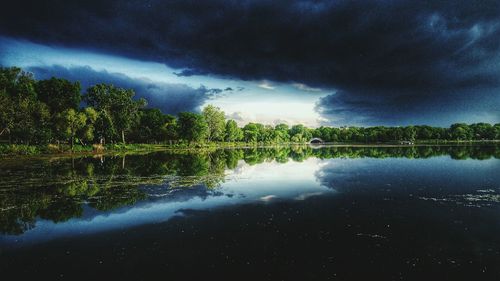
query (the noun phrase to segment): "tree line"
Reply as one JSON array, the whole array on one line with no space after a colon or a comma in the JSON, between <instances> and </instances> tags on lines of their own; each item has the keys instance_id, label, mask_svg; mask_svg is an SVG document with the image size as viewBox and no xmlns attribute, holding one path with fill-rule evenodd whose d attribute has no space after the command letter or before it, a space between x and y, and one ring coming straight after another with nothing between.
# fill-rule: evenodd
<instances>
[{"instance_id":1,"label":"tree line","mask_svg":"<svg viewBox=\"0 0 500 281\"><path fill-rule=\"evenodd\" d=\"M146 143L187 144L207 142L288 143L305 143L315 136L326 142L346 142L369 143L426 140L456 140L460 141L500 139L500 124L475 123L470 125L463 123L454 124L447 128L424 126L389 127L380 126L372 127L329 127L309 128L300 124L295 125L279 124L274 126L257 123L249 123L240 128L235 120L226 120L224 112L211 105L206 106L201 113L182 112L175 116L162 113L159 109L148 108L146 99L135 99L133 90L120 88L107 84L98 84L90 87L82 94L81 83L55 77L45 80L36 80L32 74L16 67L0 68L0 139L17 144L68 144L72 147L76 143L81 145L123 143Z\"/></svg>"}]
</instances>

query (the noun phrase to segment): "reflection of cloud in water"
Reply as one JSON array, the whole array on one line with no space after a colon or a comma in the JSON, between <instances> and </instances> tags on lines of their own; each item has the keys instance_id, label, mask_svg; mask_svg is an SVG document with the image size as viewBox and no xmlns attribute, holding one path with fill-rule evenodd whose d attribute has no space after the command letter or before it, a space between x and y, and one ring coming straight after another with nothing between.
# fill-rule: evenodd
<instances>
[{"instance_id":1,"label":"reflection of cloud in water","mask_svg":"<svg viewBox=\"0 0 500 281\"><path fill-rule=\"evenodd\" d=\"M274 195L266 195L268 196L264 196L260 198L261 201L268 202L276 198L278 198Z\"/></svg>"},{"instance_id":2,"label":"reflection of cloud in water","mask_svg":"<svg viewBox=\"0 0 500 281\"><path fill-rule=\"evenodd\" d=\"M317 179L323 185L344 193L367 192L382 192L391 195L401 195L406 196L415 194L421 196L433 197L437 195L464 195L470 193L474 193L478 190L498 189L500 180L498 159L457 161L448 157L435 157L426 159L389 158L383 159L330 159L327 164L316 172Z\"/></svg>"},{"instance_id":3,"label":"reflection of cloud in water","mask_svg":"<svg viewBox=\"0 0 500 281\"><path fill-rule=\"evenodd\" d=\"M271 202L275 199L286 200L303 200L311 196L333 191L323 186L316 180L315 173L322 165L324 160L312 158L301 162L277 163L273 161L254 165L248 165L241 161L233 172L227 171L225 182L215 189L208 189L202 185L197 185L186 188L180 188L168 189L168 182L163 185L148 185L140 188L148 194L148 198L133 205L105 212L97 212L85 208L86 212L82 218L73 218L65 222L55 223L48 220L40 220L36 222L36 227L27 231L22 236L5 236L5 240L23 240L27 242L37 242L64 236L79 235L117 229L125 229L133 226L166 221L173 217L188 214L196 214L196 211L208 210L212 208L248 203L265 202Z\"/></svg>"},{"instance_id":4,"label":"reflection of cloud in water","mask_svg":"<svg viewBox=\"0 0 500 281\"><path fill-rule=\"evenodd\" d=\"M318 196L323 194L325 192L313 192L311 193L305 193L300 195L295 198L297 200L306 200L306 199L314 196Z\"/></svg>"}]
</instances>

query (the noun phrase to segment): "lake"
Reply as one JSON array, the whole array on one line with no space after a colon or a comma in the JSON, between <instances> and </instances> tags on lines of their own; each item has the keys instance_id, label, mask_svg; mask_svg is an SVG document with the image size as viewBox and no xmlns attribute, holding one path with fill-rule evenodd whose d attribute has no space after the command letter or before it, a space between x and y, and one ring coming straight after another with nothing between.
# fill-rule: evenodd
<instances>
[{"instance_id":1,"label":"lake","mask_svg":"<svg viewBox=\"0 0 500 281\"><path fill-rule=\"evenodd\" d=\"M326 146L320 147L302 146L224 149L196 153L162 151L139 155L100 156L69 158L44 158L0 159L0 279L7 280L35 278L50 280L112 277L116 279L149 280L153 279L182 280L204 279L213 280L500 280L500 145L476 146L404 146L370 147Z\"/></svg>"}]
</instances>

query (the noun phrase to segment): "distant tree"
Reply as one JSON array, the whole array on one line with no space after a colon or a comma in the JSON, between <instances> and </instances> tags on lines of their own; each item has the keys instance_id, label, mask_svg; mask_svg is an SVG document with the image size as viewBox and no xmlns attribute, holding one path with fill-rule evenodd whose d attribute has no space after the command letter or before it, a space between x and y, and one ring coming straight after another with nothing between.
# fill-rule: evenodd
<instances>
[{"instance_id":1,"label":"distant tree","mask_svg":"<svg viewBox=\"0 0 500 281\"><path fill-rule=\"evenodd\" d=\"M312 137L312 132L302 124L300 124L292 126L289 132L290 136L292 142L295 142L300 143L309 141Z\"/></svg>"},{"instance_id":2,"label":"distant tree","mask_svg":"<svg viewBox=\"0 0 500 281\"><path fill-rule=\"evenodd\" d=\"M223 140L224 136L225 126L225 116L224 112L219 109L219 108L212 105L208 105L203 109L202 113L207 124L208 128L206 137L209 142L213 140L219 141Z\"/></svg>"},{"instance_id":3,"label":"distant tree","mask_svg":"<svg viewBox=\"0 0 500 281\"><path fill-rule=\"evenodd\" d=\"M415 126L417 132L416 137L416 138L422 140L429 140L434 138L433 130L432 127L428 126Z\"/></svg>"},{"instance_id":4,"label":"distant tree","mask_svg":"<svg viewBox=\"0 0 500 281\"><path fill-rule=\"evenodd\" d=\"M260 129L259 136L259 141L269 143L274 142L276 141L276 137L273 126L269 125L265 125Z\"/></svg>"},{"instance_id":5,"label":"distant tree","mask_svg":"<svg viewBox=\"0 0 500 281\"><path fill-rule=\"evenodd\" d=\"M496 123L493 127L494 135L493 139L498 140L500 139L500 123Z\"/></svg>"},{"instance_id":6,"label":"distant tree","mask_svg":"<svg viewBox=\"0 0 500 281\"><path fill-rule=\"evenodd\" d=\"M403 140L404 136L404 129L400 127L393 127L391 131L392 140L399 141Z\"/></svg>"},{"instance_id":7,"label":"distant tree","mask_svg":"<svg viewBox=\"0 0 500 281\"><path fill-rule=\"evenodd\" d=\"M491 140L495 138L495 128L491 124L483 123L478 123L474 124L471 124L470 127L471 131L472 129L473 139L478 140Z\"/></svg>"},{"instance_id":8,"label":"distant tree","mask_svg":"<svg viewBox=\"0 0 500 281\"><path fill-rule=\"evenodd\" d=\"M459 140L471 140L473 136L473 132L469 126L467 124L463 123L456 123L451 125L450 130L450 135L452 139Z\"/></svg>"},{"instance_id":9,"label":"distant tree","mask_svg":"<svg viewBox=\"0 0 500 281\"><path fill-rule=\"evenodd\" d=\"M243 138L245 142L256 142L259 140L259 136L260 128L263 127L261 124L253 123L247 123L243 128Z\"/></svg>"},{"instance_id":10,"label":"distant tree","mask_svg":"<svg viewBox=\"0 0 500 281\"><path fill-rule=\"evenodd\" d=\"M208 126L203 116L199 114L188 112L181 112L178 116L178 135L183 139L189 142L199 142L205 139L208 133Z\"/></svg>"},{"instance_id":11,"label":"distant tree","mask_svg":"<svg viewBox=\"0 0 500 281\"><path fill-rule=\"evenodd\" d=\"M226 122L225 131L225 141L231 142L240 141L243 137L243 132L238 126L235 120L229 120Z\"/></svg>"},{"instance_id":12,"label":"distant tree","mask_svg":"<svg viewBox=\"0 0 500 281\"><path fill-rule=\"evenodd\" d=\"M283 123L276 125L274 129L275 135L275 141L279 143L282 143L287 142L290 140L289 131L289 126L286 124Z\"/></svg>"},{"instance_id":13,"label":"distant tree","mask_svg":"<svg viewBox=\"0 0 500 281\"><path fill-rule=\"evenodd\" d=\"M403 135L404 139L409 141L413 141L415 140L417 131L414 126L406 126L403 131Z\"/></svg>"}]
</instances>

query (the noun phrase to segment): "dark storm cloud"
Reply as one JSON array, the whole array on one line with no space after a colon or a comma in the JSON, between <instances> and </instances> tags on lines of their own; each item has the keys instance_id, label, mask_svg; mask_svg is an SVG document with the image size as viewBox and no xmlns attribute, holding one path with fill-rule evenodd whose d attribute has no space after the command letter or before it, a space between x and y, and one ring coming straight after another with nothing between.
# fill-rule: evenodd
<instances>
[{"instance_id":1,"label":"dark storm cloud","mask_svg":"<svg viewBox=\"0 0 500 281\"><path fill-rule=\"evenodd\" d=\"M454 123L467 122L486 122L495 123L500 122L500 89L494 88L471 93L467 92L456 92L406 93L376 92L369 90L358 92L363 90L342 91L320 98L316 105L316 111L328 119L324 124L329 125L333 124L337 126L348 125L366 125L370 126L383 125L407 125L424 124L440 126L447 126Z\"/></svg>"},{"instance_id":2,"label":"dark storm cloud","mask_svg":"<svg viewBox=\"0 0 500 281\"><path fill-rule=\"evenodd\" d=\"M301 82L313 87L337 88L342 93L321 100L317 109L325 115L343 110L376 118L380 122L390 122L408 117L408 112L397 108L416 110L415 114L431 114L435 113L422 107L427 103L437 107L437 102L468 98L471 103L477 103L476 94L482 91L497 95L492 89L499 88L500 7L500 1L259 1L225 1L221 0L191 1L117 1L52 1L12 1L0 13L0 33L10 36L26 38L40 42L91 48L133 57L165 62L170 66L180 68L178 75L218 74L245 79L260 79ZM393 114L379 114L393 109Z\"/></svg>"},{"instance_id":3,"label":"dark storm cloud","mask_svg":"<svg viewBox=\"0 0 500 281\"><path fill-rule=\"evenodd\" d=\"M105 71L97 71L89 67L74 67L68 68L60 66L51 66L49 67L31 67L28 70L34 73L37 79L47 79L54 76L74 81L80 81L84 90L93 85L100 83L108 83L120 87L135 90L137 98L145 98L148 102L148 106L161 109L163 113L176 114L183 111L199 111L199 107L203 105L205 101L212 97L218 92L223 90L215 89L209 89L202 86L196 89L183 84L173 84L152 82L144 79L134 79L119 73L112 73Z\"/></svg>"}]
</instances>

